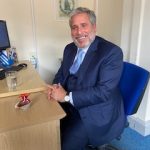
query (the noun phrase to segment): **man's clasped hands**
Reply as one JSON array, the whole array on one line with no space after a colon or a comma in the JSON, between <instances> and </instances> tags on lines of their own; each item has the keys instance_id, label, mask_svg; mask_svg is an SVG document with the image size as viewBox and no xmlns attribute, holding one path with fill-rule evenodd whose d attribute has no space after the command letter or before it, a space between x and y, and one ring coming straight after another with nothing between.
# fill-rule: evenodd
<instances>
[{"instance_id":1,"label":"man's clasped hands","mask_svg":"<svg viewBox=\"0 0 150 150\"><path fill-rule=\"evenodd\" d=\"M66 96L67 92L66 90L65 92L65 90L59 82L58 84L48 85L47 86L47 95L49 100L54 100L60 102L65 102L64 97Z\"/></svg>"}]
</instances>

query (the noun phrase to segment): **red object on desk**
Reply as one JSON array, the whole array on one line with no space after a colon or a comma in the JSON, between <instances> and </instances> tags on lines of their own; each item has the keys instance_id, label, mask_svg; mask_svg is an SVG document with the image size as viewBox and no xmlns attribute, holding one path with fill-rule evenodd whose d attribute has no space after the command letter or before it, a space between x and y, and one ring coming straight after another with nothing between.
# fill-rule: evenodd
<instances>
[{"instance_id":1,"label":"red object on desk","mask_svg":"<svg viewBox=\"0 0 150 150\"><path fill-rule=\"evenodd\" d=\"M28 93L24 93L26 94L21 94L20 97L21 99L19 103L18 102L18 107L24 106L25 105L31 102L29 98L27 97L31 94Z\"/></svg>"}]
</instances>

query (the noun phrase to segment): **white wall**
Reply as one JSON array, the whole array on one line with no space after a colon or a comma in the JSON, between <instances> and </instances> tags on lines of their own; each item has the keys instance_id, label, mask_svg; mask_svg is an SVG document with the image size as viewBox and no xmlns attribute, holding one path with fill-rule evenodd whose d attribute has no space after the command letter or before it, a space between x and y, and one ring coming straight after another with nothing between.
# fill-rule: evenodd
<instances>
[{"instance_id":1,"label":"white wall","mask_svg":"<svg viewBox=\"0 0 150 150\"><path fill-rule=\"evenodd\" d=\"M39 72L44 80L49 83L50 82L51 82L53 78L56 71L57 71L60 64L59 60L62 56L64 46L69 42L71 42L70 34L69 30L68 21L67 19L64 21L57 20L56 17L55 12L56 12L54 1L50 0L38 0L34 1L34 14L36 27L37 47L38 60L39 68Z\"/></svg>"},{"instance_id":2,"label":"white wall","mask_svg":"<svg viewBox=\"0 0 150 150\"><path fill-rule=\"evenodd\" d=\"M15 0L0 0L0 19L2 20L6 20L8 28L10 39L11 44L16 46L18 50L19 55L19 59L23 59L27 58L29 52L33 50L34 48L33 40L32 27L32 18L30 4L30 0L19 1Z\"/></svg>"},{"instance_id":3,"label":"white wall","mask_svg":"<svg viewBox=\"0 0 150 150\"><path fill-rule=\"evenodd\" d=\"M121 40L121 34L122 22L122 18L123 0L99 0L98 3L98 23L97 25L98 29L98 34L103 37L111 41L120 46Z\"/></svg>"}]
</instances>

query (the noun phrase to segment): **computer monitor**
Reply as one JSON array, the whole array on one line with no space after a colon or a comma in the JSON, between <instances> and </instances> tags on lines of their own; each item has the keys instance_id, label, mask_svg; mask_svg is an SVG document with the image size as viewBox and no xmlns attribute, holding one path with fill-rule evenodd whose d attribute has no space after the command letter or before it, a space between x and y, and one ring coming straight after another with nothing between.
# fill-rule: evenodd
<instances>
[{"instance_id":1,"label":"computer monitor","mask_svg":"<svg viewBox=\"0 0 150 150\"><path fill-rule=\"evenodd\" d=\"M6 21L2 20L0 20L0 52L3 50L7 50L5 49L10 48L10 42L7 28Z\"/></svg>"}]
</instances>

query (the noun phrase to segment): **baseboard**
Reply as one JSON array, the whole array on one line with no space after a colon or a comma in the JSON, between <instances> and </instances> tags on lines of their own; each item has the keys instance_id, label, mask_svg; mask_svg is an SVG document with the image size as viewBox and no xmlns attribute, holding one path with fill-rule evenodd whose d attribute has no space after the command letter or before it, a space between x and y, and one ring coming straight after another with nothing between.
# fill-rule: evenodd
<instances>
[{"instance_id":1,"label":"baseboard","mask_svg":"<svg viewBox=\"0 0 150 150\"><path fill-rule=\"evenodd\" d=\"M139 133L144 136L150 135L150 120L145 122L145 121L142 120L134 116L130 116L129 118L128 116L129 127L131 128Z\"/></svg>"}]
</instances>

